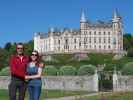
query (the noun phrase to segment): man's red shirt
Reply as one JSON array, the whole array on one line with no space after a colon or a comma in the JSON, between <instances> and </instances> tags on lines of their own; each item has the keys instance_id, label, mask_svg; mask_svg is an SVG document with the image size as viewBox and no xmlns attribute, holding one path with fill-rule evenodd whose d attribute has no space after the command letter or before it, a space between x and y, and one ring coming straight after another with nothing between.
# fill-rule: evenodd
<instances>
[{"instance_id":1,"label":"man's red shirt","mask_svg":"<svg viewBox=\"0 0 133 100\"><path fill-rule=\"evenodd\" d=\"M18 55L13 55L12 57L11 55L10 62L11 75L14 75L19 77L24 78L26 74L26 71L27 65L29 61L29 57L24 55L21 59Z\"/></svg>"}]
</instances>

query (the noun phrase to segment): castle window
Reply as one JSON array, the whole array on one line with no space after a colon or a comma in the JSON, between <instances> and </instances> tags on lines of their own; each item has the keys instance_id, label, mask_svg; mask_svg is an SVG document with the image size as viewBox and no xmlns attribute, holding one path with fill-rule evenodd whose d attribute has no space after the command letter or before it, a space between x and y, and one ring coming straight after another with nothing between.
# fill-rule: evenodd
<instances>
[{"instance_id":1,"label":"castle window","mask_svg":"<svg viewBox=\"0 0 133 100\"><path fill-rule=\"evenodd\" d=\"M91 44L89 47L91 48Z\"/></svg>"},{"instance_id":2,"label":"castle window","mask_svg":"<svg viewBox=\"0 0 133 100\"><path fill-rule=\"evenodd\" d=\"M106 43L106 39L104 37L104 43Z\"/></svg>"},{"instance_id":3,"label":"castle window","mask_svg":"<svg viewBox=\"0 0 133 100\"><path fill-rule=\"evenodd\" d=\"M60 44L60 40L58 40L58 44Z\"/></svg>"},{"instance_id":4,"label":"castle window","mask_svg":"<svg viewBox=\"0 0 133 100\"><path fill-rule=\"evenodd\" d=\"M67 40L66 38L65 43L68 44L68 39Z\"/></svg>"},{"instance_id":5,"label":"castle window","mask_svg":"<svg viewBox=\"0 0 133 100\"><path fill-rule=\"evenodd\" d=\"M91 31L90 30L89 35L91 35Z\"/></svg>"},{"instance_id":6,"label":"castle window","mask_svg":"<svg viewBox=\"0 0 133 100\"><path fill-rule=\"evenodd\" d=\"M74 39L74 43L76 43L76 39Z\"/></svg>"},{"instance_id":7,"label":"castle window","mask_svg":"<svg viewBox=\"0 0 133 100\"><path fill-rule=\"evenodd\" d=\"M60 51L60 47L58 47L59 52Z\"/></svg>"},{"instance_id":8,"label":"castle window","mask_svg":"<svg viewBox=\"0 0 133 100\"><path fill-rule=\"evenodd\" d=\"M99 45L99 49L101 49L101 45Z\"/></svg>"},{"instance_id":9,"label":"castle window","mask_svg":"<svg viewBox=\"0 0 133 100\"><path fill-rule=\"evenodd\" d=\"M87 45L85 45L85 49L87 49Z\"/></svg>"},{"instance_id":10,"label":"castle window","mask_svg":"<svg viewBox=\"0 0 133 100\"><path fill-rule=\"evenodd\" d=\"M104 49L106 49L106 46L104 44Z\"/></svg>"},{"instance_id":11,"label":"castle window","mask_svg":"<svg viewBox=\"0 0 133 100\"><path fill-rule=\"evenodd\" d=\"M76 45L74 47L76 50Z\"/></svg>"},{"instance_id":12,"label":"castle window","mask_svg":"<svg viewBox=\"0 0 133 100\"><path fill-rule=\"evenodd\" d=\"M94 43L96 43L96 38L94 38Z\"/></svg>"},{"instance_id":13,"label":"castle window","mask_svg":"<svg viewBox=\"0 0 133 100\"><path fill-rule=\"evenodd\" d=\"M87 38L85 36L84 40L84 44L88 43L87 42Z\"/></svg>"},{"instance_id":14,"label":"castle window","mask_svg":"<svg viewBox=\"0 0 133 100\"><path fill-rule=\"evenodd\" d=\"M104 30L104 35L106 35L106 32Z\"/></svg>"},{"instance_id":15,"label":"castle window","mask_svg":"<svg viewBox=\"0 0 133 100\"><path fill-rule=\"evenodd\" d=\"M91 36L89 39L89 43L91 43Z\"/></svg>"},{"instance_id":16,"label":"castle window","mask_svg":"<svg viewBox=\"0 0 133 100\"><path fill-rule=\"evenodd\" d=\"M87 32L85 30L84 34L87 35Z\"/></svg>"},{"instance_id":17,"label":"castle window","mask_svg":"<svg viewBox=\"0 0 133 100\"><path fill-rule=\"evenodd\" d=\"M99 38L99 43L101 43L101 38Z\"/></svg>"},{"instance_id":18,"label":"castle window","mask_svg":"<svg viewBox=\"0 0 133 100\"><path fill-rule=\"evenodd\" d=\"M79 46L81 46L81 42L79 42Z\"/></svg>"},{"instance_id":19,"label":"castle window","mask_svg":"<svg viewBox=\"0 0 133 100\"><path fill-rule=\"evenodd\" d=\"M99 32L99 35L101 35L101 32Z\"/></svg>"},{"instance_id":20,"label":"castle window","mask_svg":"<svg viewBox=\"0 0 133 100\"><path fill-rule=\"evenodd\" d=\"M95 30L94 35L96 35L96 31Z\"/></svg>"},{"instance_id":21,"label":"castle window","mask_svg":"<svg viewBox=\"0 0 133 100\"><path fill-rule=\"evenodd\" d=\"M108 49L110 49L110 45L109 44Z\"/></svg>"},{"instance_id":22,"label":"castle window","mask_svg":"<svg viewBox=\"0 0 133 100\"><path fill-rule=\"evenodd\" d=\"M108 43L110 43L110 38L108 38Z\"/></svg>"},{"instance_id":23,"label":"castle window","mask_svg":"<svg viewBox=\"0 0 133 100\"><path fill-rule=\"evenodd\" d=\"M110 35L110 32L108 32L108 35Z\"/></svg>"},{"instance_id":24,"label":"castle window","mask_svg":"<svg viewBox=\"0 0 133 100\"><path fill-rule=\"evenodd\" d=\"M96 45L94 47L96 50Z\"/></svg>"}]
</instances>

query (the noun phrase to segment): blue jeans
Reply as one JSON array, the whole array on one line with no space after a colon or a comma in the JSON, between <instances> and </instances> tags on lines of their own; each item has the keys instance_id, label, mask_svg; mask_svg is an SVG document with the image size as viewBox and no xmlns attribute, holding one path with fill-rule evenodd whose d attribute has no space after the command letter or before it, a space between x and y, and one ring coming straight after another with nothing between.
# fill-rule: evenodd
<instances>
[{"instance_id":1,"label":"blue jeans","mask_svg":"<svg viewBox=\"0 0 133 100\"><path fill-rule=\"evenodd\" d=\"M41 92L41 86L38 85L38 86L33 85L29 85L28 88L29 96L29 100L39 100Z\"/></svg>"}]
</instances>

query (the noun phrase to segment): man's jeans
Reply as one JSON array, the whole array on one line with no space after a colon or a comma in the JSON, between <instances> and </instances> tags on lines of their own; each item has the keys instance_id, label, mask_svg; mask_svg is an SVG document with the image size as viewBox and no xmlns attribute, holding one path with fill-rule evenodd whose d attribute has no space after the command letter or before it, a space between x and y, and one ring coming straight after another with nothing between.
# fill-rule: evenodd
<instances>
[{"instance_id":1,"label":"man's jeans","mask_svg":"<svg viewBox=\"0 0 133 100\"><path fill-rule=\"evenodd\" d=\"M24 100L26 88L27 86L25 81L23 81L25 80L17 77L12 76L11 79L11 81L9 85L9 100ZM17 93L18 95L18 99L16 99ZM18 90L18 94L17 92Z\"/></svg>"}]
</instances>

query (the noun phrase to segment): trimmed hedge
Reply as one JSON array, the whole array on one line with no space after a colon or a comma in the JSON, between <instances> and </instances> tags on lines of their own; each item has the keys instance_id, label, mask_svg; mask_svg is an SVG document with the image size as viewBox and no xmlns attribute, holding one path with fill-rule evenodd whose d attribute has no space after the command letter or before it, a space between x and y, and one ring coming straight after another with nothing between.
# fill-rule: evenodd
<instances>
[{"instance_id":1,"label":"trimmed hedge","mask_svg":"<svg viewBox=\"0 0 133 100\"><path fill-rule=\"evenodd\" d=\"M47 65L49 66L45 66L45 68L43 70L43 75L56 76L58 71L59 70L55 67L51 65Z\"/></svg>"},{"instance_id":2,"label":"trimmed hedge","mask_svg":"<svg viewBox=\"0 0 133 100\"><path fill-rule=\"evenodd\" d=\"M62 66L60 69L60 75L68 75L72 76L76 75L76 68L72 66Z\"/></svg>"},{"instance_id":3,"label":"trimmed hedge","mask_svg":"<svg viewBox=\"0 0 133 100\"><path fill-rule=\"evenodd\" d=\"M10 68L8 67L3 68L0 72L0 76L6 76L10 75Z\"/></svg>"},{"instance_id":4,"label":"trimmed hedge","mask_svg":"<svg viewBox=\"0 0 133 100\"><path fill-rule=\"evenodd\" d=\"M130 63L125 64L122 70L122 74L125 75L133 75L133 62L128 62Z\"/></svg>"},{"instance_id":5,"label":"trimmed hedge","mask_svg":"<svg viewBox=\"0 0 133 100\"><path fill-rule=\"evenodd\" d=\"M80 67L77 74L80 76L83 75L93 75L95 72L96 67L93 65L84 65L80 66Z\"/></svg>"}]
</instances>

